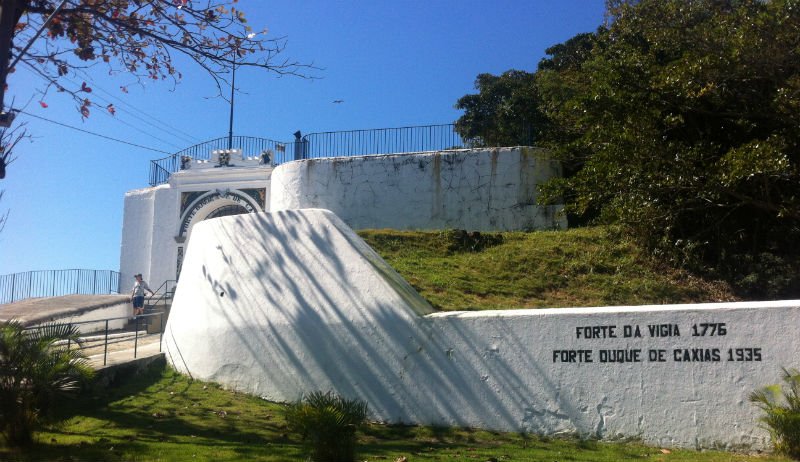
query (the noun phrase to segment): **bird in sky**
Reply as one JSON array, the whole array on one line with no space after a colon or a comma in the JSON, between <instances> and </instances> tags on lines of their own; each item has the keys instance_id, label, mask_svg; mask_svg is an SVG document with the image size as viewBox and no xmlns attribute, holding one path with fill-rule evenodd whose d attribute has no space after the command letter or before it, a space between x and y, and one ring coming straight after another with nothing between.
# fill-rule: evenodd
<instances>
[{"instance_id":1,"label":"bird in sky","mask_svg":"<svg viewBox=\"0 0 800 462\"><path fill-rule=\"evenodd\" d=\"M333 101L334 104L339 104L344 102L344 100L340 99L338 99Z\"/></svg>"}]
</instances>

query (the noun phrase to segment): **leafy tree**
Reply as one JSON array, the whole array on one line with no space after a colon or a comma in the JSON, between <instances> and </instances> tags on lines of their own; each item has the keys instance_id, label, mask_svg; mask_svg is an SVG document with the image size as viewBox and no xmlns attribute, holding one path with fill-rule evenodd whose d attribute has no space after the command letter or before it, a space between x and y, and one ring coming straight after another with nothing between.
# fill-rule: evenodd
<instances>
[{"instance_id":1,"label":"leafy tree","mask_svg":"<svg viewBox=\"0 0 800 462\"><path fill-rule=\"evenodd\" d=\"M570 102L576 96L585 90L585 73L582 66L590 57L597 40L598 35L603 33L604 29L600 28L597 33L584 33L576 35L562 44L555 45L545 50L548 56L539 62L535 83L540 98L539 105L547 123L541 130L540 145L556 152L569 152L569 156L561 156L565 178L572 177L583 165L590 151L580 141L586 129L578 118ZM582 215L594 216L585 212Z\"/></svg>"},{"instance_id":2,"label":"leafy tree","mask_svg":"<svg viewBox=\"0 0 800 462\"><path fill-rule=\"evenodd\" d=\"M574 155L583 148L573 142L582 136L583 130L578 123L566 123L564 118L572 113L565 107L575 93L575 82L581 77L581 65L590 57L596 34L592 33L583 33L545 50L548 56L540 61L536 73L514 70L505 71L502 75L480 74L474 84L479 93L466 95L459 99L455 107L465 112L456 123L456 130L465 139L472 140L474 145L485 146L532 144L543 147L562 149L572 145L572 155L563 157L563 170L566 177L572 176L582 165L584 156ZM573 214L569 214L571 225L582 222Z\"/></svg>"},{"instance_id":3,"label":"leafy tree","mask_svg":"<svg viewBox=\"0 0 800 462\"><path fill-rule=\"evenodd\" d=\"M498 145L535 144L544 146L574 138L565 124L553 125L548 111L553 110L542 97L542 91L553 92L567 87L555 83L552 77L565 78L570 73L578 72L592 50L595 33L579 34L562 44L558 44L545 50L549 56L539 61L537 73L515 70L509 70L498 76L487 74L479 74L474 85L479 93L462 96L457 102L455 108L465 111L456 123L456 129L464 139L475 140L476 145Z\"/></svg>"},{"instance_id":4,"label":"leafy tree","mask_svg":"<svg viewBox=\"0 0 800 462\"><path fill-rule=\"evenodd\" d=\"M538 104L539 98L534 83L534 74L523 71L509 70L499 76L486 73L478 75L474 87L479 90L478 94L465 95L458 100L455 107L466 112L456 121L456 130L464 139L469 140L476 146L522 145L531 144L534 137L533 128L541 125L542 119Z\"/></svg>"},{"instance_id":5,"label":"leafy tree","mask_svg":"<svg viewBox=\"0 0 800 462\"><path fill-rule=\"evenodd\" d=\"M93 373L81 351L75 348L69 349L62 341L77 342L79 333L74 326L63 324L49 324L37 329L25 330L21 324L15 321L7 321L0 325L0 431L9 445L20 447L30 445L35 427L41 416L46 415L58 397L78 392L81 382L91 377Z\"/></svg>"},{"instance_id":6,"label":"leafy tree","mask_svg":"<svg viewBox=\"0 0 800 462\"><path fill-rule=\"evenodd\" d=\"M549 71L549 70L561 72L579 70L583 64L590 56L594 45L595 33L580 33L561 44L554 45L546 49L545 52L548 56L542 59L537 66L538 71Z\"/></svg>"},{"instance_id":7,"label":"leafy tree","mask_svg":"<svg viewBox=\"0 0 800 462\"><path fill-rule=\"evenodd\" d=\"M548 147L564 164L565 177L548 182L539 198L545 202L564 202L569 216L626 224L627 230L657 253L684 265L729 279L745 295L757 297L800 296L800 248L795 243L800 235L800 87L800 3L796 0L608 0L607 22L594 33L581 34L548 49L535 74L512 70L499 77L482 73L475 84L481 93L460 98L457 107L465 110L456 127L463 136L489 140L488 144L515 144L513 135L520 121L535 120L536 145Z\"/></svg>"},{"instance_id":8,"label":"leafy tree","mask_svg":"<svg viewBox=\"0 0 800 462\"><path fill-rule=\"evenodd\" d=\"M539 82L545 111L552 123L577 137L557 148L563 159L583 165L575 176L550 184L547 192L550 198L563 194L572 213L600 213L603 220L623 222L634 234L657 251L680 262L728 276L748 295L774 297L800 294L796 242L800 234L800 98L800 61L796 47L800 40L800 5L797 1L640 0L608 2L609 25L597 33L590 53L577 72L554 74L546 68Z\"/></svg>"}]
</instances>

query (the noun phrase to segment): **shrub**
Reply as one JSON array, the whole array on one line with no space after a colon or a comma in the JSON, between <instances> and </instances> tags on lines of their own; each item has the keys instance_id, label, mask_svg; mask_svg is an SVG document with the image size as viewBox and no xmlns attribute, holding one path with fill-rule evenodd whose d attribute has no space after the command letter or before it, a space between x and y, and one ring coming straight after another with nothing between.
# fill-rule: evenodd
<instances>
[{"instance_id":1,"label":"shrub","mask_svg":"<svg viewBox=\"0 0 800 462\"><path fill-rule=\"evenodd\" d=\"M754 403L764 411L766 415L760 418L769 430L774 447L777 452L785 454L794 459L800 460L800 372L796 369L784 370L783 380L786 385L775 384L754 392L750 396L750 401Z\"/></svg>"},{"instance_id":2,"label":"shrub","mask_svg":"<svg viewBox=\"0 0 800 462\"><path fill-rule=\"evenodd\" d=\"M455 229L445 232L445 236L448 244L448 251L452 253L463 252L479 252L487 248L502 244L503 240L502 234L494 233L483 234L477 231L469 232L465 230L459 230Z\"/></svg>"},{"instance_id":3,"label":"shrub","mask_svg":"<svg viewBox=\"0 0 800 462\"><path fill-rule=\"evenodd\" d=\"M70 349L59 341L66 340L73 344L79 341L79 332L74 326L63 324L48 324L35 329L26 330L18 321L8 321L0 324L0 432L10 446L18 447L29 446L32 442L33 432L41 417L48 412L58 397L77 392L80 388L81 382L91 377L93 373L81 351L74 348Z\"/></svg>"},{"instance_id":4,"label":"shrub","mask_svg":"<svg viewBox=\"0 0 800 462\"><path fill-rule=\"evenodd\" d=\"M285 412L285 417L290 430L300 434L304 442L308 445L310 453L310 460L316 462L351 462L355 461L356 431L366 422L368 411L367 403L359 400L348 400L330 392L313 392L300 401L289 405Z\"/></svg>"}]
</instances>

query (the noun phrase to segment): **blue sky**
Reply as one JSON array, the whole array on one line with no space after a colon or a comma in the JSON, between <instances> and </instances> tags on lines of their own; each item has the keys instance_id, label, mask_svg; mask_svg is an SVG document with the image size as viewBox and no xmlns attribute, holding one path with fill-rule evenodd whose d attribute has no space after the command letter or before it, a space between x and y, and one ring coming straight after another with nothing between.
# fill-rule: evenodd
<instances>
[{"instance_id":1,"label":"blue sky","mask_svg":"<svg viewBox=\"0 0 800 462\"><path fill-rule=\"evenodd\" d=\"M256 30L267 27L271 37L287 36L288 44L283 56L319 66L318 79L280 77L252 70L238 71L234 134L291 141L293 131L311 132L392 127L453 122L461 113L453 108L457 98L474 91L474 78L481 73L500 73L509 69L534 70L545 49L578 33L595 30L603 21L603 0L389 1L291 1L239 0L239 8L247 13L249 23ZM147 186L149 161L165 154L107 140L23 115L16 122L26 122L32 140L22 142L0 188L4 190L0 211L10 211L8 222L0 235L0 274L32 270L77 268L118 269L124 193ZM218 94L213 81L196 65L181 62L182 81L176 86L163 82L137 85L126 75L109 76L105 68L90 69L87 76L69 76L77 84L86 80L98 105L113 102L118 112L113 118L98 106L84 122L71 100L52 92L45 97L48 108L39 106L42 81L23 68L9 78L8 100L14 98L15 108L28 102L26 111L45 118L162 151L173 152L196 143L228 135L228 104ZM127 86L127 95L119 87Z\"/></svg>"}]
</instances>

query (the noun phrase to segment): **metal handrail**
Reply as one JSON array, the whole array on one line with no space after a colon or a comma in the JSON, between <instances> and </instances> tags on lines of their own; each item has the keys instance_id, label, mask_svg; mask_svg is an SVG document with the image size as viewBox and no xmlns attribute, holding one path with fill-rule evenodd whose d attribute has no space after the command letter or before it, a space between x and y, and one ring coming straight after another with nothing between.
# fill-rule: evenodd
<instances>
[{"instance_id":1,"label":"metal handrail","mask_svg":"<svg viewBox=\"0 0 800 462\"><path fill-rule=\"evenodd\" d=\"M341 131L316 132L305 135L302 139L306 144L303 148L303 158L349 157L353 156L399 154L456 149L471 147L472 143L462 138L455 129L455 124L435 124L420 126L408 126L392 128L364 129Z\"/></svg>"},{"instance_id":2,"label":"metal handrail","mask_svg":"<svg viewBox=\"0 0 800 462\"><path fill-rule=\"evenodd\" d=\"M167 279L154 291L155 293L148 298L144 306L156 306L162 302L166 308L167 300L171 300L174 294L175 289L177 282L177 280ZM161 293L161 288L166 289ZM157 300L153 301L154 297ZM170 285L172 287L170 290Z\"/></svg>"},{"instance_id":3,"label":"metal handrail","mask_svg":"<svg viewBox=\"0 0 800 462\"><path fill-rule=\"evenodd\" d=\"M0 305L35 297L48 297L75 294L82 294L91 295L119 293L120 281L120 272L112 270L72 269L63 270L44 270L15 273L0 275Z\"/></svg>"},{"instance_id":4,"label":"metal handrail","mask_svg":"<svg viewBox=\"0 0 800 462\"><path fill-rule=\"evenodd\" d=\"M150 177L149 182L151 186L165 183L171 174L179 171L182 157L187 156L195 160L209 160L213 150L228 149L228 137L220 137L191 146L166 157L150 161ZM247 136L233 136L232 141L232 149L241 149L245 157L253 157L258 156L265 151L273 151L273 160L276 165L293 159L294 143L274 140L266 138Z\"/></svg>"},{"instance_id":5,"label":"metal handrail","mask_svg":"<svg viewBox=\"0 0 800 462\"><path fill-rule=\"evenodd\" d=\"M343 131L312 132L301 137L298 131L293 142L283 142L270 139L245 136L233 136L233 148L242 150L245 157L255 157L267 150L272 151L272 164L277 165L288 161L315 158L344 157L370 155L403 154L419 152L479 147L487 145L488 136L478 136L471 138L463 138L455 124L434 124L389 128L365 129ZM181 157L186 156L196 160L208 160L214 149L226 149L228 145L228 137L221 137L194 145L164 158L151 161L150 178L150 186L156 186L167 182L171 174L180 170ZM528 134L515 141L517 145L531 145L533 131L528 129Z\"/></svg>"},{"instance_id":6,"label":"metal handrail","mask_svg":"<svg viewBox=\"0 0 800 462\"><path fill-rule=\"evenodd\" d=\"M126 317L113 317L87 321L72 322L62 323L71 326L89 324L105 323L103 338L104 338L103 345L104 349L103 358L103 366L107 366L108 348L108 344L121 343L120 339L109 342L109 322L117 320L129 320L132 318ZM134 331L134 347L133 358L136 359L138 354L138 345L140 321L145 318L161 315L159 319L160 323L159 336L159 352L162 352L164 325L164 312L154 312L147 314L141 315L134 317L135 324ZM47 324L42 325L27 327L23 330L34 330L46 328ZM71 341L67 340L67 349L71 349ZM79 341L79 349L85 349L80 344L85 342ZM63 341L55 343L56 345L63 344ZM94 345L91 347L96 347L100 345Z\"/></svg>"}]
</instances>

